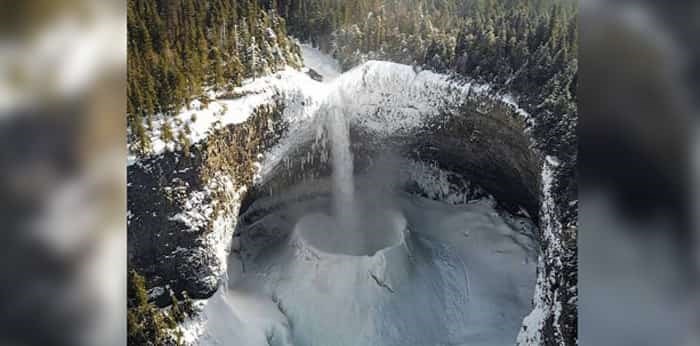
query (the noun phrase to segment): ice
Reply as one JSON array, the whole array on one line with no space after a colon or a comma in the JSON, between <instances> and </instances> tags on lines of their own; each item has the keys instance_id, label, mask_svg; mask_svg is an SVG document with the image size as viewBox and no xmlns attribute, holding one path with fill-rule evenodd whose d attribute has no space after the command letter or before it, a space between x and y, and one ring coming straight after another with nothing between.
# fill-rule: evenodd
<instances>
[{"instance_id":1,"label":"ice","mask_svg":"<svg viewBox=\"0 0 700 346\"><path fill-rule=\"evenodd\" d=\"M405 219L398 228L410 225L399 238L386 238L377 252L349 252L328 245L338 245L326 240L299 238L299 228L314 227L312 232L322 232L323 222L304 222L305 215L325 206L323 199L274 210L254 225L289 235L280 239L274 237L259 243L259 250L244 246L243 251L251 254L243 263L246 271L231 273L231 292L237 292L239 286L257 292L264 292L289 321L291 342L298 345L421 345L446 344L497 345L512 344L515 340L523 318L530 310L535 280L536 249L531 232L511 228L488 201L457 205L453 205L400 193L391 213L377 216L386 220ZM359 192L362 217L371 218L371 211L379 209L381 204L373 202L364 192ZM364 229L365 232L395 232L392 225ZM239 308L235 302L229 306L243 315L247 308Z\"/></svg>"},{"instance_id":2,"label":"ice","mask_svg":"<svg viewBox=\"0 0 700 346\"><path fill-rule=\"evenodd\" d=\"M242 346L257 346L266 345L283 346L292 345L289 333L289 326L285 316L280 312L275 304L269 298L250 292L240 290L232 291L220 290L211 298L207 300L197 321L189 321L185 329L189 331L194 330L200 335L188 336L186 341L193 342L195 341L203 345L227 345L233 343Z\"/></svg>"}]
</instances>

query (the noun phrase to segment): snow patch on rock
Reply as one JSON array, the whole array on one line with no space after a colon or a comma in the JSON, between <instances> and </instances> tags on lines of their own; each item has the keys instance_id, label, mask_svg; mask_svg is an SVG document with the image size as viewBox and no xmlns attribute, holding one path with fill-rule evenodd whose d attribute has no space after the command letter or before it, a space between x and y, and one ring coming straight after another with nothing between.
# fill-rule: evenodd
<instances>
[{"instance_id":1,"label":"snow patch on rock","mask_svg":"<svg viewBox=\"0 0 700 346\"><path fill-rule=\"evenodd\" d=\"M552 192L554 177L554 170L559 164L559 160L553 156L546 156L543 164L541 176L542 180L542 202L540 214L542 241L548 244L538 258L537 270L538 274L533 301L534 309L523 321L523 326L517 338L517 345L538 345L543 343L543 328L547 320L553 316L555 333L562 334L558 319L562 309L561 304L556 298L556 292L552 293L551 285L555 279L548 277L545 265L545 258L553 260L558 268L562 268L561 257L562 250L561 239L562 226L555 216L556 203L553 197Z\"/></svg>"},{"instance_id":2,"label":"snow patch on rock","mask_svg":"<svg viewBox=\"0 0 700 346\"><path fill-rule=\"evenodd\" d=\"M429 199L439 200L452 205L464 204L470 201L476 194L485 196L489 200L495 205L495 199L491 196L489 196L480 188L471 184L459 175L452 172L441 169L436 165L414 160L409 160L402 170L402 182L415 183L421 192L425 194Z\"/></svg>"}]
</instances>

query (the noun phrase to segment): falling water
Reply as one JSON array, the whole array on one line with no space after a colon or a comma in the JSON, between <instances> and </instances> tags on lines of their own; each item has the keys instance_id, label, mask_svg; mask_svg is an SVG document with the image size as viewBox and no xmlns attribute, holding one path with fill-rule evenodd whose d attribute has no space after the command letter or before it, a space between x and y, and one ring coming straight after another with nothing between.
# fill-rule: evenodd
<instances>
[{"instance_id":1,"label":"falling water","mask_svg":"<svg viewBox=\"0 0 700 346\"><path fill-rule=\"evenodd\" d=\"M341 110L337 108L331 108L328 112L328 117L327 128L331 147L333 172L332 176L334 187L334 209L336 217L340 227L344 230L352 232L356 230L356 213L354 193L353 160L352 154L350 149L349 126L346 118Z\"/></svg>"}]
</instances>

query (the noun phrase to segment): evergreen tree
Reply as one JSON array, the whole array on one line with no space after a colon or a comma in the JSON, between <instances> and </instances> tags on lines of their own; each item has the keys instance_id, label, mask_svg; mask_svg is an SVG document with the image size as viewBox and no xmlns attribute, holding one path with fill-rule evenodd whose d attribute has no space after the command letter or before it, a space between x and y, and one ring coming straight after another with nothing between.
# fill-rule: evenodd
<instances>
[{"instance_id":1,"label":"evergreen tree","mask_svg":"<svg viewBox=\"0 0 700 346\"><path fill-rule=\"evenodd\" d=\"M164 121L161 126L160 140L161 139L165 144L169 143L173 141L173 135L171 126L169 122L168 121Z\"/></svg>"},{"instance_id":2,"label":"evergreen tree","mask_svg":"<svg viewBox=\"0 0 700 346\"><path fill-rule=\"evenodd\" d=\"M251 35L249 43L246 50L246 60L249 67L250 65L250 76L255 80L258 75L261 68L260 53L259 46L258 48L256 37Z\"/></svg>"},{"instance_id":3,"label":"evergreen tree","mask_svg":"<svg viewBox=\"0 0 700 346\"><path fill-rule=\"evenodd\" d=\"M136 153L145 154L150 146L151 118L155 116L166 118L177 113L193 99L199 99L210 88L217 92L240 85L243 78L256 77L281 69L285 66L300 67L300 50L287 36L286 22L277 15L277 7L288 4L253 0L214 0L204 1L188 0L174 1L152 0L127 0L128 52L127 95L127 115L130 137L130 146Z\"/></svg>"},{"instance_id":4,"label":"evergreen tree","mask_svg":"<svg viewBox=\"0 0 700 346\"><path fill-rule=\"evenodd\" d=\"M170 321L168 316L164 314L157 308L149 302L145 284L145 278L134 271L130 270L128 276L127 295L129 299L129 307L127 313L127 345L161 345L172 343L169 332L170 326Z\"/></svg>"}]
</instances>

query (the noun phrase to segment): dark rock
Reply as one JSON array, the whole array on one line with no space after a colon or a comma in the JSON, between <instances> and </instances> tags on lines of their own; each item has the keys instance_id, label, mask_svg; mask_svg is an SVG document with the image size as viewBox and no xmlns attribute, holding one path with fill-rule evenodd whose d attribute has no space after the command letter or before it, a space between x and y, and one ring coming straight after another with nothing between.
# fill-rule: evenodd
<instances>
[{"instance_id":1,"label":"dark rock","mask_svg":"<svg viewBox=\"0 0 700 346\"><path fill-rule=\"evenodd\" d=\"M219 274L211 272L211 268L217 266L216 259L201 252L202 247L201 238L207 229L191 229L181 222L171 219L183 210L183 204L191 193L202 189L203 183L200 174L202 152L193 147L190 157L184 158L180 152L168 152L142 161L128 167L127 172L129 184L127 188L128 208L130 215L128 221L128 264L130 269L134 269L146 278L148 287L163 287L167 285L176 292L187 291L192 298L206 298L215 292L217 285L203 282L200 278ZM168 305L171 301L166 294L156 298L155 302L160 306Z\"/></svg>"},{"instance_id":2,"label":"dark rock","mask_svg":"<svg viewBox=\"0 0 700 346\"><path fill-rule=\"evenodd\" d=\"M214 213L222 212L237 213L239 210L226 210L226 206L232 204L225 199L225 187L205 192L206 183L213 175L222 174L232 177L237 184L251 184L253 171L252 160L267 149L276 144L287 125L281 121L281 104L273 104L260 106L244 123L228 126L215 132L204 141L191 146L187 156L181 151L167 152L140 160L127 168L128 243L128 267L145 276L147 287L152 292L167 292L153 289L169 287L182 299L181 293L186 292L191 298L202 299L210 297L218 288L223 265L215 255L214 244L205 241L205 237L212 229L211 220L193 225L174 217L187 209L186 203L192 203L193 193L198 193L200 206L214 208ZM153 301L160 307L169 305L171 301L167 293L153 296Z\"/></svg>"},{"instance_id":3,"label":"dark rock","mask_svg":"<svg viewBox=\"0 0 700 346\"><path fill-rule=\"evenodd\" d=\"M310 68L308 68L308 70L306 73L309 77L316 81L321 82L323 81L323 76L318 73L314 70Z\"/></svg>"}]
</instances>

